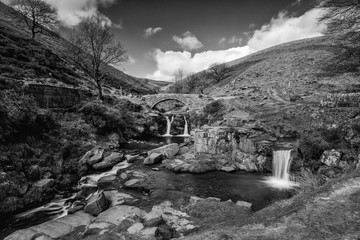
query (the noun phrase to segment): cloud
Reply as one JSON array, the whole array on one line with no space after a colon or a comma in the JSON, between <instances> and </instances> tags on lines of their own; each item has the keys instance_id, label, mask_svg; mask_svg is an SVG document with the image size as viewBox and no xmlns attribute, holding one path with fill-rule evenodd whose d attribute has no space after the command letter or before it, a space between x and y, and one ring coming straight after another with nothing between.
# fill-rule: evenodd
<instances>
[{"instance_id":1,"label":"cloud","mask_svg":"<svg viewBox=\"0 0 360 240\"><path fill-rule=\"evenodd\" d=\"M240 45L241 45L242 41L242 38L238 38L238 37L234 35L235 36L233 36L229 39L225 38L227 37L223 37L218 41L218 45L221 46L225 46L226 42L228 44L235 45L233 44Z\"/></svg>"},{"instance_id":2,"label":"cloud","mask_svg":"<svg viewBox=\"0 0 360 240\"><path fill-rule=\"evenodd\" d=\"M224 46L226 41L226 39L227 38L223 37L218 41L218 45L220 46Z\"/></svg>"},{"instance_id":3,"label":"cloud","mask_svg":"<svg viewBox=\"0 0 360 240\"><path fill-rule=\"evenodd\" d=\"M240 45L242 41L242 38L238 38L238 37L234 35L234 36L229 39L228 42L230 44L236 44Z\"/></svg>"},{"instance_id":4,"label":"cloud","mask_svg":"<svg viewBox=\"0 0 360 240\"><path fill-rule=\"evenodd\" d=\"M162 50L158 49L154 50L153 57L157 64L157 70L153 73L146 76L147 78L160 80L169 81L173 80L174 73L179 69L183 69L186 74L201 71L207 69L211 64L215 63L219 63L228 62L239 58L247 55L250 53L250 49L246 46L244 47L238 47L220 51L207 51L199 53L192 55L191 52L185 51L182 52L170 51L163 52Z\"/></svg>"},{"instance_id":5,"label":"cloud","mask_svg":"<svg viewBox=\"0 0 360 240\"><path fill-rule=\"evenodd\" d=\"M228 62L269 47L283 43L296 40L320 36L324 26L318 24L317 20L321 12L317 9L313 9L298 17L288 16L285 12L281 12L267 24L265 24L259 29L254 31L252 36L249 34L249 40L246 46L240 47L236 47L225 50L215 51L204 51L193 55L188 51L179 52L175 51L164 51L157 49L153 51L152 58L157 62L157 70L147 76L147 78L169 81L173 80L173 76L177 69L182 68L185 73L198 72L207 69L211 64L216 63ZM240 39L235 36L229 39L221 38L218 43L220 45L226 42L240 42ZM189 32L187 35L191 36Z\"/></svg>"},{"instance_id":6,"label":"cloud","mask_svg":"<svg viewBox=\"0 0 360 240\"><path fill-rule=\"evenodd\" d=\"M186 31L182 36L184 37L174 36L173 36L172 40L179 44L182 49L185 50L190 51L198 49L202 47L203 47L203 45L197 38L194 34L189 31Z\"/></svg>"},{"instance_id":7,"label":"cloud","mask_svg":"<svg viewBox=\"0 0 360 240\"><path fill-rule=\"evenodd\" d=\"M144 30L144 32L143 37L145 38L149 38L156 34L157 33L163 30L162 29L161 27L152 28L150 27Z\"/></svg>"},{"instance_id":8,"label":"cloud","mask_svg":"<svg viewBox=\"0 0 360 240\"><path fill-rule=\"evenodd\" d=\"M96 14L99 6L108 7L116 3L116 0L44 0L57 9L59 19L64 25L69 26L73 26L78 24L81 20L81 18L91 16ZM115 27L122 28L122 23L112 25Z\"/></svg>"},{"instance_id":9,"label":"cloud","mask_svg":"<svg viewBox=\"0 0 360 240\"><path fill-rule=\"evenodd\" d=\"M255 30L253 35L248 42L248 46L256 51L260 50L283 43L297 40L301 39L314 37L321 36L324 26L317 21L318 17L321 16L321 10L317 9L313 9L309 11L298 17L289 17L286 12L280 12L277 17L271 19L270 23L263 25L260 30Z\"/></svg>"}]
</instances>

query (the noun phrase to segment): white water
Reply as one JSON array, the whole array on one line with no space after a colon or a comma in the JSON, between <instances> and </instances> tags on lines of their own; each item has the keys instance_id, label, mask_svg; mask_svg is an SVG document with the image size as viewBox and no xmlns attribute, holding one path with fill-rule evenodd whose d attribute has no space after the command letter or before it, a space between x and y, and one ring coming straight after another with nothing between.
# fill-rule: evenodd
<instances>
[{"instance_id":1,"label":"white water","mask_svg":"<svg viewBox=\"0 0 360 240\"><path fill-rule=\"evenodd\" d=\"M265 182L272 187L279 189L289 189L294 187L298 185L296 183L291 181L290 179L290 175L291 155L291 151L293 150L277 150L279 151L274 151L273 156L273 166L272 170L273 172L273 176L267 179Z\"/></svg>"},{"instance_id":2,"label":"white water","mask_svg":"<svg viewBox=\"0 0 360 240\"><path fill-rule=\"evenodd\" d=\"M167 130L165 134L161 136L167 137L171 137L172 135L170 133L171 129L171 125L174 120L174 116L172 116L171 121L168 116L164 116L166 117L167 125Z\"/></svg>"},{"instance_id":3,"label":"white water","mask_svg":"<svg viewBox=\"0 0 360 240\"><path fill-rule=\"evenodd\" d=\"M190 135L188 131L188 123L185 115L184 114L185 125L184 126L184 130L183 134L177 136L182 137L190 137Z\"/></svg>"}]
</instances>

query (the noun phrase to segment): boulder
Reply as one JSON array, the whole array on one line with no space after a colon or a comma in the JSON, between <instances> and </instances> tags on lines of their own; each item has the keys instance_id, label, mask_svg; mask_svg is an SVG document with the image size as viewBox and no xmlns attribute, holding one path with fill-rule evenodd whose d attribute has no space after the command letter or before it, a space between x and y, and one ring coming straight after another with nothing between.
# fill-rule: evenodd
<instances>
[{"instance_id":1,"label":"boulder","mask_svg":"<svg viewBox=\"0 0 360 240\"><path fill-rule=\"evenodd\" d=\"M103 191L99 191L101 192L94 193L88 200L86 205L84 209L84 211L94 216L96 216L108 208L108 203Z\"/></svg>"},{"instance_id":2,"label":"boulder","mask_svg":"<svg viewBox=\"0 0 360 240\"><path fill-rule=\"evenodd\" d=\"M97 183L98 189L103 190L113 190L120 189L125 181L119 178L115 175L108 175L110 176L105 176L100 178Z\"/></svg>"},{"instance_id":3,"label":"boulder","mask_svg":"<svg viewBox=\"0 0 360 240\"><path fill-rule=\"evenodd\" d=\"M251 209L251 206L252 204L248 202L242 201L237 201L236 204L237 206L246 208Z\"/></svg>"},{"instance_id":4,"label":"boulder","mask_svg":"<svg viewBox=\"0 0 360 240\"><path fill-rule=\"evenodd\" d=\"M339 163L342 155L341 152L338 151L334 149L330 149L332 150L325 150L322 155L320 159L320 161L328 166L333 167L339 166L338 165Z\"/></svg>"},{"instance_id":5,"label":"boulder","mask_svg":"<svg viewBox=\"0 0 360 240\"><path fill-rule=\"evenodd\" d=\"M102 161L97 163L93 164L93 168L98 170L103 169L109 168L112 167L118 163L122 161L123 155L123 154L116 152L112 152L109 156L105 157L104 158Z\"/></svg>"},{"instance_id":6,"label":"boulder","mask_svg":"<svg viewBox=\"0 0 360 240\"><path fill-rule=\"evenodd\" d=\"M104 191L104 194L106 198L110 203L110 207L116 206L119 205L132 204L138 201L138 200L131 196L131 195L114 190L115 191Z\"/></svg>"},{"instance_id":7,"label":"boulder","mask_svg":"<svg viewBox=\"0 0 360 240\"><path fill-rule=\"evenodd\" d=\"M201 201L204 201L206 199L194 196L191 196L190 199L190 204L194 205L195 204Z\"/></svg>"},{"instance_id":8,"label":"boulder","mask_svg":"<svg viewBox=\"0 0 360 240\"><path fill-rule=\"evenodd\" d=\"M90 165L92 165L100 161L103 157L104 149L102 148L97 148L99 149L95 149L91 150L90 156L89 154L87 157L87 153L85 154L83 158L85 158L83 161L83 159L79 161L85 162L84 161ZM89 157L87 160L86 158L89 156Z\"/></svg>"},{"instance_id":9,"label":"boulder","mask_svg":"<svg viewBox=\"0 0 360 240\"><path fill-rule=\"evenodd\" d=\"M93 219L93 217L83 211L79 211L74 214L65 216L57 219L53 220L34 226L25 229L19 230L6 237L5 240L31 240L43 235L47 236L53 239L55 238L59 238L71 232L76 228L80 226L85 226L89 224Z\"/></svg>"},{"instance_id":10,"label":"boulder","mask_svg":"<svg viewBox=\"0 0 360 240\"><path fill-rule=\"evenodd\" d=\"M127 232L131 234L138 234L144 227L145 226L141 223L136 223L133 225L129 228L128 228Z\"/></svg>"},{"instance_id":11,"label":"boulder","mask_svg":"<svg viewBox=\"0 0 360 240\"><path fill-rule=\"evenodd\" d=\"M152 211L148 213L143 217L144 225L148 227L153 227L158 225L162 220L162 212L160 211Z\"/></svg>"},{"instance_id":12,"label":"boulder","mask_svg":"<svg viewBox=\"0 0 360 240\"><path fill-rule=\"evenodd\" d=\"M118 225L124 220L129 217L133 217L137 216L142 217L146 214L146 212L136 207L123 205L119 205L121 206L116 206L112 207L105 211L99 214L97 218L95 219L94 223L104 222L116 225Z\"/></svg>"},{"instance_id":13,"label":"boulder","mask_svg":"<svg viewBox=\"0 0 360 240\"><path fill-rule=\"evenodd\" d=\"M40 192L42 192L46 190L47 190L53 186L55 182L54 179L43 179L41 180L40 180L34 183L33 186L34 188L38 188Z\"/></svg>"},{"instance_id":14,"label":"boulder","mask_svg":"<svg viewBox=\"0 0 360 240\"><path fill-rule=\"evenodd\" d=\"M146 228L140 231L140 233L141 237L145 239L154 240L156 239L155 235L157 230L157 227L153 227L151 228Z\"/></svg>"},{"instance_id":15,"label":"boulder","mask_svg":"<svg viewBox=\"0 0 360 240\"><path fill-rule=\"evenodd\" d=\"M125 157L127 162L129 163L133 163L137 161L139 161L143 159L144 158L139 155L133 155L135 156L130 155L126 155Z\"/></svg>"},{"instance_id":16,"label":"boulder","mask_svg":"<svg viewBox=\"0 0 360 240\"><path fill-rule=\"evenodd\" d=\"M144 160L143 164L145 165L149 165L158 163L162 161L163 159L163 155L160 153L154 153L156 152L152 153L146 158Z\"/></svg>"},{"instance_id":17,"label":"boulder","mask_svg":"<svg viewBox=\"0 0 360 240\"><path fill-rule=\"evenodd\" d=\"M177 143L174 143L164 146L148 151L148 156L149 156L153 153L158 153L163 155L168 158L172 158L173 157L178 153L179 149L179 145Z\"/></svg>"},{"instance_id":18,"label":"boulder","mask_svg":"<svg viewBox=\"0 0 360 240\"><path fill-rule=\"evenodd\" d=\"M222 167L221 170L227 172L234 172L236 170L235 167L231 166L229 167Z\"/></svg>"},{"instance_id":19,"label":"boulder","mask_svg":"<svg viewBox=\"0 0 360 240\"><path fill-rule=\"evenodd\" d=\"M139 179L132 179L127 181L124 183L125 188L126 187L136 187L140 181Z\"/></svg>"}]
</instances>

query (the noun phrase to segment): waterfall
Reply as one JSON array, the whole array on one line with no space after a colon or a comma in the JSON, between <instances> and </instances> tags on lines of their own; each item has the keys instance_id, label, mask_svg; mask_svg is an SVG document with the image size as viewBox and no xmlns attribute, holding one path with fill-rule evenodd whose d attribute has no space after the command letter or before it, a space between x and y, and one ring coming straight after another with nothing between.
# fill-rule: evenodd
<instances>
[{"instance_id":1,"label":"waterfall","mask_svg":"<svg viewBox=\"0 0 360 240\"><path fill-rule=\"evenodd\" d=\"M291 181L290 180L290 175L291 155L291 151L293 150L278 150L273 152L273 166L272 170L273 172L273 176L267 179L265 182L269 185L275 188L282 189L288 189L297 186L297 184Z\"/></svg>"},{"instance_id":2,"label":"waterfall","mask_svg":"<svg viewBox=\"0 0 360 240\"><path fill-rule=\"evenodd\" d=\"M184 117L184 122L185 120L184 130L183 134L177 136L182 137L190 137L190 135L188 131L188 124L185 114Z\"/></svg>"},{"instance_id":3,"label":"waterfall","mask_svg":"<svg viewBox=\"0 0 360 240\"><path fill-rule=\"evenodd\" d=\"M166 117L167 125L167 129L165 134L161 136L169 137L173 135L170 134L171 129L171 125L174 119L174 114L171 119L171 121L168 116L164 116Z\"/></svg>"}]
</instances>

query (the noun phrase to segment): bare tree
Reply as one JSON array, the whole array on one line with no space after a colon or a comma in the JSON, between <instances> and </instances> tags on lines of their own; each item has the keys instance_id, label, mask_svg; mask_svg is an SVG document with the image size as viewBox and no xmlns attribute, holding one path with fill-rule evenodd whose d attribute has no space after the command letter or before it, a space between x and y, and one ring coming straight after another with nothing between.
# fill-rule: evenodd
<instances>
[{"instance_id":1,"label":"bare tree","mask_svg":"<svg viewBox=\"0 0 360 240\"><path fill-rule=\"evenodd\" d=\"M185 70L184 72L183 68L179 68L176 72L175 70L174 77L174 82L176 82L180 81L185 78Z\"/></svg>"},{"instance_id":2,"label":"bare tree","mask_svg":"<svg viewBox=\"0 0 360 240\"><path fill-rule=\"evenodd\" d=\"M92 79L91 83L97 88L99 98L103 100L102 88L102 84L105 78L104 69L108 64L118 65L128 60L125 50L120 42L115 42L114 36L111 32L111 27L109 22L106 18L99 14L85 18L74 28L69 37L70 44L69 44L66 55L76 66L80 68Z\"/></svg>"},{"instance_id":3,"label":"bare tree","mask_svg":"<svg viewBox=\"0 0 360 240\"><path fill-rule=\"evenodd\" d=\"M324 14L320 17L319 21L326 24L326 28L325 33L328 34L336 35L336 48L334 48L334 54L335 58L327 66L327 70L329 70L335 74L349 71L358 72L360 69L360 0L325 0L320 3L319 8L324 10Z\"/></svg>"},{"instance_id":4,"label":"bare tree","mask_svg":"<svg viewBox=\"0 0 360 240\"><path fill-rule=\"evenodd\" d=\"M35 37L37 33L43 33L44 26L45 27L52 29L56 21L56 17L57 15L56 10L43 0L12 0L11 5L21 14L22 18L32 33L32 38L36 38Z\"/></svg>"},{"instance_id":5,"label":"bare tree","mask_svg":"<svg viewBox=\"0 0 360 240\"><path fill-rule=\"evenodd\" d=\"M203 71L204 72L197 73L196 76L197 79L196 90L200 91L201 94L204 94L204 90L209 86L208 75L207 73Z\"/></svg>"},{"instance_id":6,"label":"bare tree","mask_svg":"<svg viewBox=\"0 0 360 240\"><path fill-rule=\"evenodd\" d=\"M227 64L222 64L214 63L216 64L212 64L209 69L212 74L212 78L217 82L219 82L229 76L230 69L225 65Z\"/></svg>"}]
</instances>

